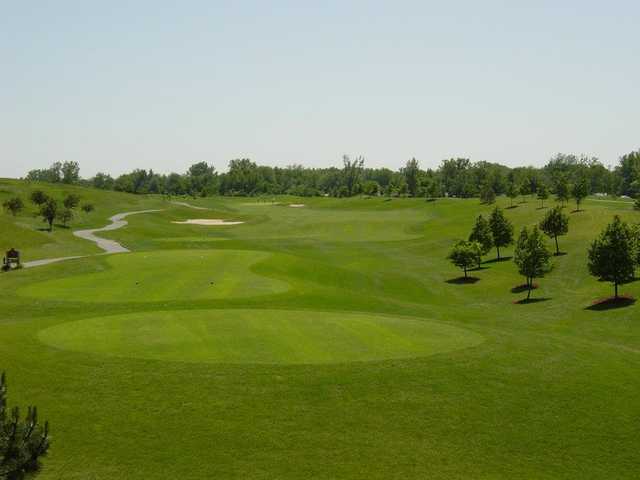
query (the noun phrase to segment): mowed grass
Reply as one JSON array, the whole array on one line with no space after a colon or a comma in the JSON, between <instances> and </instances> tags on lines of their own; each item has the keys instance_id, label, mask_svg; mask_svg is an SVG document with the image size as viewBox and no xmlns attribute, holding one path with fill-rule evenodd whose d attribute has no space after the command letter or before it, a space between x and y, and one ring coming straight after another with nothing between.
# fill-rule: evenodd
<instances>
[{"instance_id":1,"label":"mowed grass","mask_svg":"<svg viewBox=\"0 0 640 480\"><path fill-rule=\"evenodd\" d=\"M127 228L106 233L136 253L93 257L0 275L0 367L9 373L11 403L36 403L52 425L54 442L41 479L172 479L176 478L299 479L515 479L636 478L640 457L640 347L639 304L600 312L589 308L595 299L611 295L612 287L587 275L587 245L616 213L633 222L640 221L629 202L587 201L582 212L571 214L570 233L559 242L566 255L553 258L554 267L532 295L541 302L518 306L523 294L510 291L523 282L511 260L494 262L489 254L473 285L449 282L462 275L444 258L455 239L466 237L475 217L491 209L472 200L277 198L282 205L252 205L251 198L186 200L210 210L193 210L158 199L81 189L87 198L102 199L101 211L79 224L101 226L115 212L162 207L162 212L131 217ZM37 222L25 214L17 219L4 215L1 237L21 249L20 240L37 234L39 242L25 241L26 261L54 250L55 256L74 255L93 248L62 229L41 240ZM533 199L505 212L517 228L538 222L545 212ZM171 224L189 218L221 218L246 221L241 226L211 227ZM640 296L640 281L623 286L624 293ZM33 188L14 181L6 183L14 190ZM288 203L305 203L305 208L289 208Z\"/></svg>"},{"instance_id":2,"label":"mowed grass","mask_svg":"<svg viewBox=\"0 0 640 480\"><path fill-rule=\"evenodd\" d=\"M105 259L99 271L32 284L19 290L18 295L28 297L84 302L137 302L248 297L284 292L289 288L285 282L261 276L252 272L253 266L274 254L252 251L213 251L209 250L191 251L174 250L136 253L110 256Z\"/></svg>"},{"instance_id":3,"label":"mowed grass","mask_svg":"<svg viewBox=\"0 0 640 480\"><path fill-rule=\"evenodd\" d=\"M420 357L476 345L482 341L482 337L476 333L451 326L416 319L367 314L281 310L255 310L230 309L224 310L154 311L94 318L60 324L41 331L38 338L45 343L66 350L117 356L172 361L229 363L318 364Z\"/></svg>"}]
</instances>

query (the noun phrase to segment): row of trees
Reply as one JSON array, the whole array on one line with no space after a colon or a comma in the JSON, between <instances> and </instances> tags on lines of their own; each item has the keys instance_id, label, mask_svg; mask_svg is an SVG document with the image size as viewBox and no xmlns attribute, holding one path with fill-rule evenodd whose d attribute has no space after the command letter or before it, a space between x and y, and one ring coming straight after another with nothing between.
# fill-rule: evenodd
<instances>
[{"instance_id":1,"label":"row of trees","mask_svg":"<svg viewBox=\"0 0 640 480\"><path fill-rule=\"evenodd\" d=\"M588 253L588 268L590 273L601 280L614 283L614 298L618 299L618 286L634 279L636 265L640 266L640 225L631 226L621 220L619 216L615 216L613 220L591 244ZM561 255L558 238L568 233L569 218L563 211L562 206L557 206L547 212L539 224L530 228L523 227L516 242L513 259L518 268L519 273L525 277L528 301L534 286L533 279L542 277L552 268L550 263L551 253L542 232L555 241L556 255ZM497 251L497 259L500 260L500 248L513 244L513 226L497 206L492 212L488 221L481 215L478 216L467 240L457 241L447 258L455 265L463 270L466 280L469 269L481 267L482 259L494 246Z\"/></svg>"},{"instance_id":2,"label":"row of trees","mask_svg":"<svg viewBox=\"0 0 640 480\"><path fill-rule=\"evenodd\" d=\"M539 225L529 229L525 226L521 231L516 244L514 255L514 260L520 272L526 278L527 298L529 300L533 284L533 280L542 276L549 267L549 261L551 254L547 248L545 240L540 231L555 240L556 254L560 254L558 238L568 233L569 218L563 211L560 205L547 212ZM514 227L500 208L496 207L491 213L488 220L481 215L477 217L468 239L459 241L455 244L448 257L453 264L464 270L464 277L468 279L468 272L472 267L481 268L482 256L486 255L492 248L496 247L496 259L501 260L500 248L510 246L514 241Z\"/></svg>"},{"instance_id":3,"label":"row of trees","mask_svg":"<svg viewBox=\"0 0 640 480\"><path fill-rule=\"evenodd\" d=\"M55 220L62 222L64 227L74 218L77 207L79 207L81 198L77 195L72 193L66 194L60 202L54 198L48 195L43 190L35 190L30 194L30 199L37 209L36 215L41 217L48 225L49 231L52 231ZM25 209L25 202L19 197L14 197L7 199L3 204L3 206L11 215L16 216ZM94 205L90 203L85 203L80 207L85 213L89 213L94 210Z\"/></svg>"},{"instance_id":4,"label":"row of trees","mask_svg":"<svg viewBox=\"0 0 640 480\"><path fill-rule=\"evenodd\" d=\"M30 171L25 178L29 180L82 184L104 189L142 194L146 193L202 196L217 195L256 195L289 194L304 196L327 195L335 196L372 195L402 195L434 198L442 196L469 197L478 196L491 204L496 195L506 195L514 199L519 196L537 195L542 201L551 193L566 201L572 196L581 199L591 193L622 194L632 196L640 196L640 151L621 156L618 167L607 169L596 157L557 154L543 168L525 167L510 168L503 165L483 161L473 162L466 158L445 159L437 169L423 169L415 158L408 160L403 168L397 171L386 168L366 168L364 157L343 156L342 167L310 168L294 165L284 168L259 165L247 158L230 160L227 172L219 172L205 162L194 163L185 173L160 174L151 170L137 169L114 178L105 172L86 180L81 179L77 162L57 162L48 169Z\"/></svg>"}]
</instances>

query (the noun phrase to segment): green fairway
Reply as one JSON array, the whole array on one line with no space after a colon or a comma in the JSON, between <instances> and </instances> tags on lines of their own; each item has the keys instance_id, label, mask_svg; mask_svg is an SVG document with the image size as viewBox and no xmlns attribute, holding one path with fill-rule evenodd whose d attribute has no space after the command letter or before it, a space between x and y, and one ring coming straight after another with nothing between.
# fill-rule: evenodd
<instances>
[{"instance_id":1,"label":"green fairway","mask_svg":"<svg viewBox=\"0 0 640 480\"><path fill-rule=\"evenodd\" d=\"M477 214L488 215L493 206L481 205L477 199L317 198L275 197L281 205L262 204L251 198L216 197L178 200L206 208L201 211L160 198L72 187L40 185L55 195L71 189L96 204L95 212L79 214L68 229L55 227L52 233L42 231L31 206L18 216L0 215L0 243L20 249L25 261L50 257L84 255L88 257L0 275L0 369L8 372L10 404L37 404L40 416L51 422L52 446L39 479L265 479L410 479L553 480L637 478L640 461L640 304L601 310L590 308L595 300L613 294L613 287L588 275L587 250L590 242L615 214L634 224L640 217L629 202L585 200L582 212L570 213L569 233L558 240L564 255L552 258L553 269L537 282L533 303L517 304L527 294L515 288L525 282L511 259L513 246L500 250L507 260L495 261L495 250L486 255L481 269L470 272L476 283L460 283L462 272L445 259L455 240L466 238ZM125 228L101 233L133 251L103 256L94 244L72 236L73 229L102 227L115 213L151 209L162 211L129 217ZM538 223L546 211L530 197L526 203L497 198L516 230ZM25 198L38 185L0 180L0 200L18 192ZM245 222L226 226L172 224L196 217ZM640 297L640 281L621 286L621 293Z\"/></svg>"},{"instance_id":2,"label":"green fairway","mask_svg":"<svg viewBox=\"0 0 640 480\"><path fill-rule=\"evenodd\" d=\"M96 318L60 324L41 331L38 336L43 342L56 347L81 352L160 360L201 362L299 364L333 363L419 357L475 345L483 341L480 335L458 328L410 318L394 318L377 315L329 313L324 312L232 309L234 310L202 310L149 312Z\"/></svg>"},{"instance_id":3,"label":"green fairway","mask_svg":"<svg viewBox=\"0 0 640 480\"><path fill-rule=\"evenodd\" d=\"M172 250L107 257L100 271L33 284L18 291L20 295L44 298L93 302L97 301L112 302L143 302L186 299L205 299L247 297L287 291L287 283L257 275L251 271L252 266L272 256L261 252L235 251L186 251Z\"/></svg>"}]
</instances>

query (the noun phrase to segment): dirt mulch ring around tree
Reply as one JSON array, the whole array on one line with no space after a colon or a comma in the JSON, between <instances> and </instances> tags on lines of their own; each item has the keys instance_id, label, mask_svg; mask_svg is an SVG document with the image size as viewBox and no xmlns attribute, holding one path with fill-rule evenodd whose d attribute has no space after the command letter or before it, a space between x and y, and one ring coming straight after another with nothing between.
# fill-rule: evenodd
<instances>
[{"instance_id":1,"label":"dirt mulch ring around tree","mask_svg":"<svg viewBox=\"0 0 640 480\"><path fill-rule=\"evenodd\" d=\"M624 294L617 297L609 297L597 299L592 302L590 306L587 307L588 310L592 310L597 311L613 309L620 308L632 305L636 302L636 299L630 295Z\"/></svg>"}]
</instances>

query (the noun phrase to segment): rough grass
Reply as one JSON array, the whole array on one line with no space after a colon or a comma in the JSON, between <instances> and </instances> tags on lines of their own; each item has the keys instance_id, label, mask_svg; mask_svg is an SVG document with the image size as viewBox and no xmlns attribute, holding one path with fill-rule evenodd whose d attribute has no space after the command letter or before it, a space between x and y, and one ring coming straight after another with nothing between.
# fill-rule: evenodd
<instances>
[{"instance_id":1,"label":"rough grass","mask_svg":"<svg viewBox=\"0 0 640 480\"><path fill-rule=\"evenodd\" d=\"M36 403L52 425L54 442L41 479L173 479L178 478L313 479L515 479L636 478L639 461L640 331L637 305L601 310L588 309L595 300L612 295L613 288L588 276L586 265L587 244L616 212L631 222L640 220L629 204L590 200L571 219L569 235L559 240L564 256L553 258L554 268L531 294L538 302L514 304L522 295L510 291L523 282L511 261L488 263L472 274L480 280L464 285L446 282L462 274L444 259L454 239L466 237L475 215L491 210L476 200L350 199L276 199L285 203L306 203L305 209L246 205L247 199L206 199L193 202L213 210L197 211L197 217L241 219L248 223L223 229L171 224L172 219L196 218L193 211L157 199L81 189L81 195L93 199L99 209L73 227L100 226L115 212L148 208L167 208L163 213L133 217L125 229L108 233L138 253L112 258L101 256L0 275L0 367L9 373L11 402ZM126 318L144 318L150 342L162 330L152 323L175 311L196 319L203 310L326 312L337 321L345 313L409 317L425 324L455 327L485 340L471 347L411 358L301 364L219 363L145 358L145 339L138 329L134 354L117 356L99 349L129 343ZM151 276L143 264L134 265L140 255L181 256L185 250L205 256L198 268L221 280L254 275L256 281L283 282L288 288L260 295L207 297L190 292L206 277L178 265ZM26 214L16 219L3 214L0 237L33 258L91 253L93 247L60 229L41 238L40 224ZM72 323L98 317L104 322L105 344L87 351L40 341L44 332L81 330L88 334L92 324ZM518 229L541 219L538 202L531 201L505 212ZM242 251L261 259L225 273L219 256ZM138 298L126 288L138 273L163 285ZM251 353L274 344L259 331L245 330L245 344ZM621 293L638 298L640 281L621 287ZM19 190L34 188L11 180L1 187ZM291 331L284 327L273 334L289 340ZM277 319L292 327L297 314ZM120 327L108 329L111 314ZM108 298L100 300L95 291L102 290Z\"/></svg>"}]
</instances>

